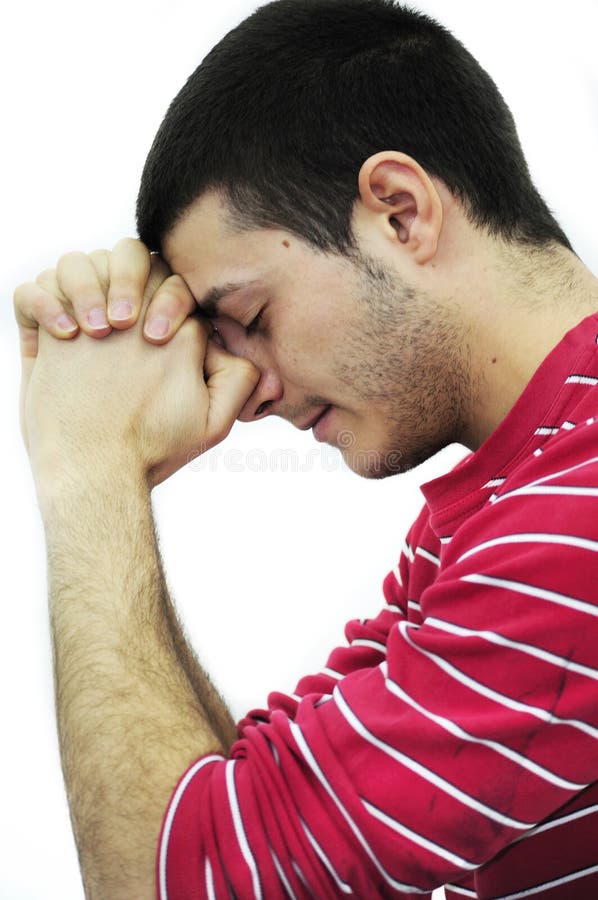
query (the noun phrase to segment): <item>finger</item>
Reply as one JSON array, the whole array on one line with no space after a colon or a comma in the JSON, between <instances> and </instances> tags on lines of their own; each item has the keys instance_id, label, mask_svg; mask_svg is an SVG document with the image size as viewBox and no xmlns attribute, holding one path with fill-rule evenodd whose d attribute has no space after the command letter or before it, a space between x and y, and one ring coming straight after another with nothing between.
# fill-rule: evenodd
<instances>
[{"instance_id":1,"label":"finger","mask_svg":"<svg viewBox=\"0 0 598 900\"><path fill-rule=\"evenodd\" d=\"M88 255L96 271L103 294L106 296L108 291L110 282L109 261L110 252L104 248L90 252Z\"/></svg>"},{"instance_id":2,"label":"finger","mask_svg":"<svg viewBox=\"0 0 598 900\"><path fill-rule=\"evenodd\" d=\"M36 359L38 347L38 328L42 327L55 337L63 339L72 337L79 332L76 321L66 313L63 304L56 294L37 282L29 282L21 285L14 291L14 310L19 329L20 346L22 359ZM43 273L49 279L49 273Z\"/></svg>"},{"instance_id":3,"label":"finger","mask_svg":"<svg viewBox=\"0 0 598 900\"><path fill-rule=\"evenodd\" d=\"M145 288L150 274L151 260L150 254L146 246L138 240L126 238L117 243L109 256L109 269L108 316L110 323L117 328L127 328L137 321L142 304Z\"/></svg>"},{"instance_id":4,"label":"finger","mask_svg":"<svg viewBox=\"0 0 598 900\"><path fill-rule=\"evenodd\" d=\"M256 387L260 379L260 370L248 359L230 354L212 339L208 339L204 364L204 372L210 400L209 405L207 428L207 436L211 444L221 442L231 430L232 425Z\"/></svg>"},{"instance_id":5,"label":"finger","mask_svg":"<svg viewBox=\"0 0 598 900\"><path fill-rule=\"evenodd\" d=\"M170 275L159 287L153 297L145 313L144 326L144 335L148 341L157 344L163 344L170 340L193 311L198 309L194 298L184 280L178 275Z\"/></svg>"},{"instance_id":6,"label":"finger","mask_svg":"<svg viewBox=\"0 0 598 900\"><path fill-rule=\"evenodd\" d=\"M83 331L93 337L103 337L111 331L106 314L106 298L96 269L88 255L81 252L75 251L62 256L58 263L56 272L59 288L73 306L74 316Z\"/></svg>"}]
</instances>

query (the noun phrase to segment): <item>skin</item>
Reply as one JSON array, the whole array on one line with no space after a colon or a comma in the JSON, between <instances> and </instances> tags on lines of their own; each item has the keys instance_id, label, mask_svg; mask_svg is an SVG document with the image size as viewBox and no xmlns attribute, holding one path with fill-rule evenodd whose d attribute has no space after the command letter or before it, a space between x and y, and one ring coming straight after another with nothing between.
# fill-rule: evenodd
<instances>
[{"instance_id":1,"label":"skin","mask_svg":"<svg viewBox=\"0 0 598 900\"><path fill-rule=\"evenodd\" d=\"M151 513L150 490L198 451L224 439L237 415L246 422L274 412L301 426L323 406L333 404L325 438L341 446L349 464L364 475L380 476L367 454L400 453L400 465L409 466L451 438L477 448L508 411L542 359L570 327L598 307L598 282L573 254L554 246L537 253L506 245L475 229L443 185L402 154L386 151L368 159L361 169L353 224L360 255L351 260L315 252L286 231L231 232L223 200L214 193L198 199L169 236L164 249L172 270L134 241L120 242L112 253L71 254L14 293L22 350L21 423L45 528L58 726L63 770L86 893L95 900L148 900L155 896L154 863L160 825L170 795L183 770L203 753L228 750L235 736L231 718L185 640L166 588ZM211 324L192 313L210 287L242 277L254 281L253 288L223 296L213 337ZM93 328L89 312L123 299L132 302L131 318ZM171 320L168 333L151 339L146 326L158 314ZM77 320L72 333L58 325L67 311ZM246 328L259 311L263 313L257 330ZM352 446L342 446L341 434L352 434Z\"/></svg>"},{"instance_id":2,"label":"skin","mask_svg":"<svg viewBox=\"0 0 598 900\"><path fill-rule=\"evenodd\" d=\"M250 285L223 295L213 321L226 347L236 355L250 359L262 372L259 384L239 417L248 422L274 413L301 428L326 406L333 405L324 439L341 450L346 463L359 474L378 478L416 465L441 446L457 439L462 376L462 340L456 323L445 318L440 328L433 323L443 312L433 298L420 293L389 267L362 256L355 262L339 256L314 252L307 244L281 231L231 233L227 205L217 194L204 197L176 227L164 245L168 264L182 276L199 305L213 285Z\"/></svg>"}]
</instances>

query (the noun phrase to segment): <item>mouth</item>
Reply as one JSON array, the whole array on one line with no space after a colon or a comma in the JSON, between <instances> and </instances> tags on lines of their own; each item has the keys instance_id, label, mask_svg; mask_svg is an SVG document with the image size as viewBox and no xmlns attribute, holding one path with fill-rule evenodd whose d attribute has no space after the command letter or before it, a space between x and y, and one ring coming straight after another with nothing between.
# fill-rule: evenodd
<instances>
[{"instance_id":1,"label":"mouth","mask_svg":"<svg viewBox=\"0 0 598 900\"><path fill-rule=\"evenodd\" d=\"M327 405L321 409L306 422L300 425L298 423L296 426L299 430L306 431L314 427L317 423L330 409L332 405Z\"/></svg>"}]
</instances>

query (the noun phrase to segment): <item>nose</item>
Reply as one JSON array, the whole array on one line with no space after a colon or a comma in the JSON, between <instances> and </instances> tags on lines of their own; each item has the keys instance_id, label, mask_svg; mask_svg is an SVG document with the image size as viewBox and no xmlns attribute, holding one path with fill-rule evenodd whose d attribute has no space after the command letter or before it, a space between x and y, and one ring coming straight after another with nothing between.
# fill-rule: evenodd
<instances>
[{"instance_id":1,"label":"nose","mask_svg":"<svg viewBox=\"0 0 598 900\"><path fill-rule=\"evenodd\" d=\"M259 334L247 335L246 330L240 323L223 316L215 319L213 323L227 351L234 355L249 359L260 371L261 375L257 385L238 416L239 421L249 422L262 418L274 411L275 406L281 399L284 392L282 380L273 361L264 344L264 340Z\"/></svg>"}]
</instances>

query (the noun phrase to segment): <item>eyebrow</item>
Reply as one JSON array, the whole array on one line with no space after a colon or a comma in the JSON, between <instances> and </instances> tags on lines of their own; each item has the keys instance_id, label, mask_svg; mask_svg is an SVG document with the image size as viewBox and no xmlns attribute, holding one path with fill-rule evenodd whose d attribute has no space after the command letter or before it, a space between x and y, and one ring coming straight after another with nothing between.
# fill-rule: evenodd
<instances>
[{"instance_id":1,"label":"eyebrow","mask_svg":"<svg viewBox=\"0 0 598 900\"><path fill-rule=\"evenodd\" d=\"M211 319L219 315L219 305L220 301L223 297L241 290L255 283L255 280L237 282L228 282L221 285L210 288L201 298L196 301L198 308L205 317Z\"/></svg>"}]
</instances>

